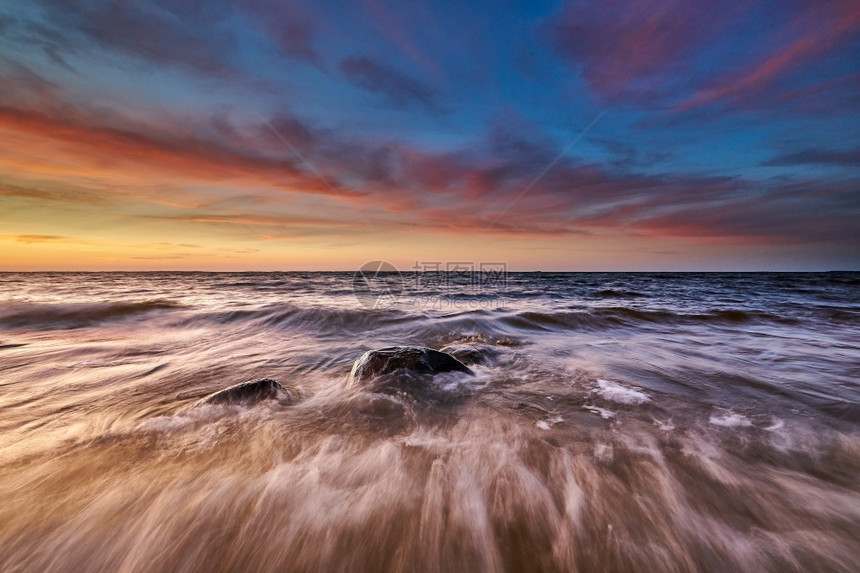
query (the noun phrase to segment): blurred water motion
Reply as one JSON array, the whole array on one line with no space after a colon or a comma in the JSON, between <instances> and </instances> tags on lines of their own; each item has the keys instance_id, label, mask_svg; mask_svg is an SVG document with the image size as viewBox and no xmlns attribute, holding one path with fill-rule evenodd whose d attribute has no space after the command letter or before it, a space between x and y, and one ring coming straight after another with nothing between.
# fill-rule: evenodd
<instances>
[{"instance_id":1,"label":"blurred water motion","mask_svg":"<svg viewBox=\"0 0 860 573\"><path fill-rule=\"evenodd\" d=\"M856 571L860 566L860 432L860 296L858 274L510 274L506 283L480 293L413 289L383 310L363 307L351 293L351 273L206 274L202 273L0 274L0 571ZM431 404L405 395L376 394L344 384L353 360L367 349L409 343L466 352L477 375L449 386L457 399ZM261 376L272 377L302 396L294 405L188 407L203 396L230 385Z\"/></svg>"}]
</instances>

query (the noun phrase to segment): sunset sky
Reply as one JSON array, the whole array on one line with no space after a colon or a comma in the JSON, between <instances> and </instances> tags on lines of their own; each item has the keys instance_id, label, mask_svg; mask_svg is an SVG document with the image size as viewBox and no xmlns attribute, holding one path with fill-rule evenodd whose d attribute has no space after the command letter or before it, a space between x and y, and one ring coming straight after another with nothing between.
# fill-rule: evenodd
<instances>
[{"instance_id":1,"label":"sunset sky","mask_svg":"<svg viewBox=\"0 0 860 573\"><path fill-rule=\"evenodd\" d=\"M326 270L353 270L368 260L383 259L407 269L417 262L504 261L513 270L805 270L860 269L860 3L855 0L684 0L469 2L210 0L4 0L0 13L0 270Z\"/></svg>"}]
</instances>

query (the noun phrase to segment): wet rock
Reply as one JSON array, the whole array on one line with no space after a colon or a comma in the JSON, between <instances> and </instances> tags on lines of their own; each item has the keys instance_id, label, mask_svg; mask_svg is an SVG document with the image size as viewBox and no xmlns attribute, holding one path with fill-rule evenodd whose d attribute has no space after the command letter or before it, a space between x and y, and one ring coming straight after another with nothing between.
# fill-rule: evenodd
<instances>
[{"instance_id":1,"label":"wet rock","mask_svg":"<svg viewBox=\"0 0 860 573\"><path fill-rule=\"evenodd\" d=\"M448 372L460 372L472 375L472 370L449 354L428 348L422 347L397 346L368 351L354 363L350 376L350 384L359 383L402 370L408 373L433 375Z\"/></svg>"},{"instance_id":2,"label":"wet rock","mask_svg":"<svg viewBox=\"0 0 860 573\"><path fill-rule=\"evenodd\" d=\"M438 403L454 400L469 393L468 388L457 382L463 379L457 377L461 374L474 375L471 369L449 354L428 348L399 346L368 351L355 362L348 381L349 386L360 385L374 392L393 394L407 394L415 398Z\"/></svg>"},{"instance_id":3,"label":"wet rock","mask_svg":"<svg viewBox=\"0 0 860 573\"><path fill-rule=\"evenodd\" d=\"M275 400L283 405L289 405L296 401L297 397L293 391L289 390L273 379L262 378L241 383L216 392L198 401L194 406L205 405L252 405L264 400Z\"/></svg>"}]
</instances>

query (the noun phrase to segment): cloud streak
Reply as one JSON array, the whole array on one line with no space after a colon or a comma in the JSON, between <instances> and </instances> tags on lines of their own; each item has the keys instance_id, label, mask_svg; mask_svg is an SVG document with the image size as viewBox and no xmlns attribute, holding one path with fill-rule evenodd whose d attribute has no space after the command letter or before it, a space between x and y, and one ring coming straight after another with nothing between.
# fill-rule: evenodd
<instances>
[{"instance_id":1,"label":"cloud streak","mask_svg":"<svg viewBox=\"0 0 860 573\"><path fill-rule=\"evenodd\" d=\"M852 168L856 169L860 168L860 148L848 150L841 150L819 149L812 148L799 151L781 154L765 162L764 165L769 166L817 165L827 165Z\"/></svg>"},{"instance_id":2,"label":"cloud streak","mask_svg":"<svg viewBox=\"0 0 860 573\"><path fill-rule=\"evenodd\" d=\"M417 105L433 112L439 112L434 90L429 86L395 69L363 56L345 58L339 65L339 69L350 83L370 92L381 95L386 103L401 108Z\"/></svg>"}]
</instances>

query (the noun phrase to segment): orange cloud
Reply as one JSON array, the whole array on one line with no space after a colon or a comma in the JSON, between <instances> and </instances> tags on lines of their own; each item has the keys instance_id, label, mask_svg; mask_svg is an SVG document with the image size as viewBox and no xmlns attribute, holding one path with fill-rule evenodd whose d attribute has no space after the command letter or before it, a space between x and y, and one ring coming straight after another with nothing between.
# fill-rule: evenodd
<instances>
[{"instance_id":1,"label":"orange cloud","mask_svg":"<svg viewBox=\"0 0 860 573\"><path fill-rule=\"evenodd\" d=\"M61 236L55 235L19 235L15 237L15 241L27 244L54 241L67 241L68 237Z\"/></svg>"},{"instance_id":2,"label":"orange cloud","mask_svg":"<svg viewBox=\"0 0 860 573\"><path fill-rule=\"evenodd\" d=\"M289 160L268 158L235 150L207 141L185 137L153 136L122 128L92 126L73 119L59 119L49 115L4 107L0 109L0 131L8 142L13 142L0 164L21 173L60 177L109 178L115 181L139 182L153 178L205 183L242 182L298 192L331 196L350 195L350 189L334 189L314 175L306 175Z\"/></svg>"}]
</instances>

